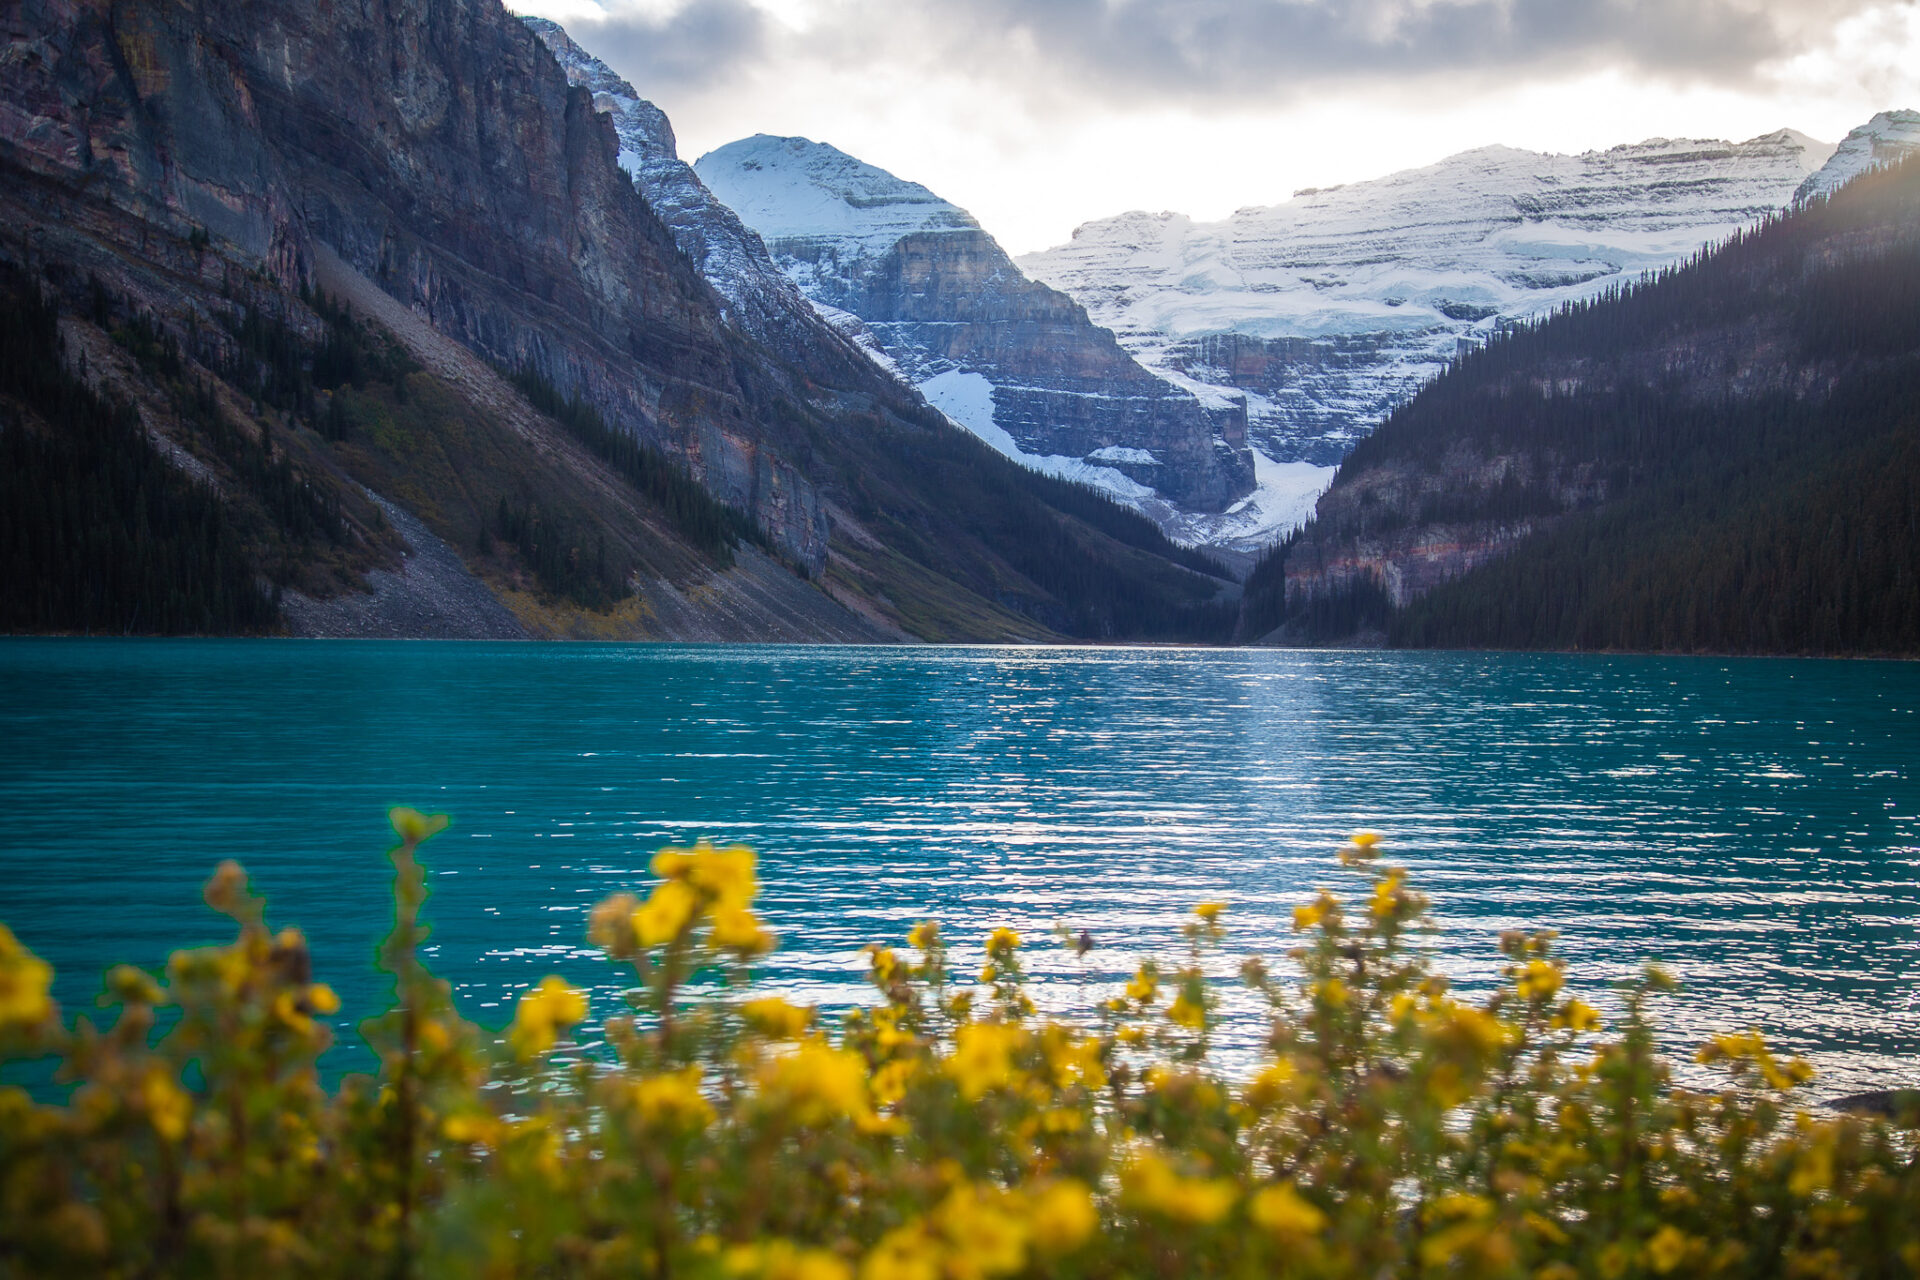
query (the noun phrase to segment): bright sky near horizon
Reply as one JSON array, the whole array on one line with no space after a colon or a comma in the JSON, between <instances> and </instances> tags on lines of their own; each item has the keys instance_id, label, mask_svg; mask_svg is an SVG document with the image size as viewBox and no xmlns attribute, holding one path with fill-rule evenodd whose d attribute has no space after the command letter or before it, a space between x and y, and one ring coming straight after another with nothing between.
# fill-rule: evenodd
<instances>
[{"instance_id":1,"label":"bright sky near horizon","mask_svg":"<svg viewBox=\"0 0 1920 1280\"><path fill-rule=\"evenodd\" d=\"M1490 143L1568 153L1660 136L1743 139L1787 126L1832 143L1879 110L1920 106L1920 0L507 0L514 11L551 17L669 114L686 160L750 133L808 136L914 181L968 210L1014 254L1061 244L1080 223L1131 209L1175 210L1211 220L1246 206L1281 202L1297 189L1376 177Z\"/></svg>"}]
</instances>

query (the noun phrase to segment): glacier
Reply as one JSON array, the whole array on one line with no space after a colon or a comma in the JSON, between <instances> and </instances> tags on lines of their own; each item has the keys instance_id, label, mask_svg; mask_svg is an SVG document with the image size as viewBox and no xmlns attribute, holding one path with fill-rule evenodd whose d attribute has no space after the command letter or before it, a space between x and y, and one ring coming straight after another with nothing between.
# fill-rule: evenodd
<instances>
[{"instance_id":1,"label":"glacier","mask_svg":"<svg viewBox=\"0 0 1920 1280\"><path fill-rule=\"evenodd\" d=\"M1018 259L1025 272L1072 295L1149 369L1189 386L1245 395L1250 443L1274 462L1333 466L1383 417L1466 349L1498 329L1676 262L1791 202L1836 150L1790 129L1741 142L1661 138L1573 156L1489 146L1375 180L1301 191L1282 204L1244 209L1211 223L1177 213L1130 212L1081 225L1068 243Z\"/></svg>"}]
</instances>

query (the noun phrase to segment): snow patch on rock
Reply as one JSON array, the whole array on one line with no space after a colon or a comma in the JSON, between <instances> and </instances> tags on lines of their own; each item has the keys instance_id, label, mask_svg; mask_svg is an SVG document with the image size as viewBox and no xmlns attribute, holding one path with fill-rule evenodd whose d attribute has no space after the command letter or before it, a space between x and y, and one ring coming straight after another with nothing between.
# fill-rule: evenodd
<instances>
[{"instance_id":1,"label":"snow patch on rock","mask_svg":"<svg viewBox=\"0 0 1920 1280\"><path fill-rule=\"evenodd\" d=\"M1820 170L1806 179L1795 193L1796 201L1827 195L1862 173L1895 160L1920 148L1920 110L1894 110L1878 113L1865 124L1852 130L1835 149Z\"/></svg>"}]
</instances>

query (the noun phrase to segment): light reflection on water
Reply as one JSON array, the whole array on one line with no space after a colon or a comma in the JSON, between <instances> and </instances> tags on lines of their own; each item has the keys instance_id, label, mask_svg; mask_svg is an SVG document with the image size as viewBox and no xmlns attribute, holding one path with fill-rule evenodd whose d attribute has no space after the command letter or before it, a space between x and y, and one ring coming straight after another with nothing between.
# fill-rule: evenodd
<instances>
[{"instance_id":1,"label":"light reflection on water","mask_svg":"<svg viewBox=\"0 0 1920 1280\"><path fill-rule=\"evenodd\" d=\"M617 977L581 947L585 906L616 888L643 889L651 850L703 834L760 848L765 912L786 940L766 975L804 998L839 1004L862 997L860 948L932 915L944 921L968 971L987 928L1009 923L1034 940L1029 968L1090 1001L1146 947L1174 952L1180 912L1203 898L1229 899L1234 953L1291 946L1290 907L1321 885L1347 885L1330 852L1354 826L1379 827L1445 922L1438 961L1471 989L1490 975L1500 928L1559 928L1577 986L1601 987L1660 957L1688 981L1668 1010L1677 1049L1712 1030L1756 1025L1816 1060L1831 1091L1914 1080L1920 848L1920 667L1912 664L1500 655L1313 654L1147 650L745 648L397 643L16 641L0 643L0 916L61 969L61 999L84 1006L110 960L158 963L169 946L218 935L197 886L218 859L238 856L273 899L273 919L306 928L321 970L362 1013L379 997L368 959L386 918L383 807L401 801L452 812L456 825L432 845L434 961L472 1015L497 1024L517 990L551 969L612 990ZM1082 967L1047 937L1057 923L1090 930L1100 946ZM1259 1032L1249 1012L1228 1043L1242 1053Z\"/></svg>"}]
</instances>

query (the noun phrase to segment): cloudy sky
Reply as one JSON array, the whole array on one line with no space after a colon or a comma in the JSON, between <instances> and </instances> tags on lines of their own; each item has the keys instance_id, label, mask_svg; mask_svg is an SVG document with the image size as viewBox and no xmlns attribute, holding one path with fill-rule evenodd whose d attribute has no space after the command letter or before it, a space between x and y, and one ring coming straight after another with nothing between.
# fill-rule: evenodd
<instances>
[{"instance_id":1,"label":"cloudy sky","mask_svg":"<svg viewBox=\"0 0 1920 1280\"><path fill-rule=\"evenodd\" d=\"M671 115L685 159L752 132L813 137L923 184L968 209L1015 254L1062 242L1080 222L1130 209L1171 209L1216 219L1241 206L1279 202L1296 189L1372 177L1489 143L1570 152L1659 136L1744 138L1790 126L1832 143L1880 108L1920 106L1920 0L766 0L508 0L516 11L552 17Z\"/></svg>"}]
</instances>

